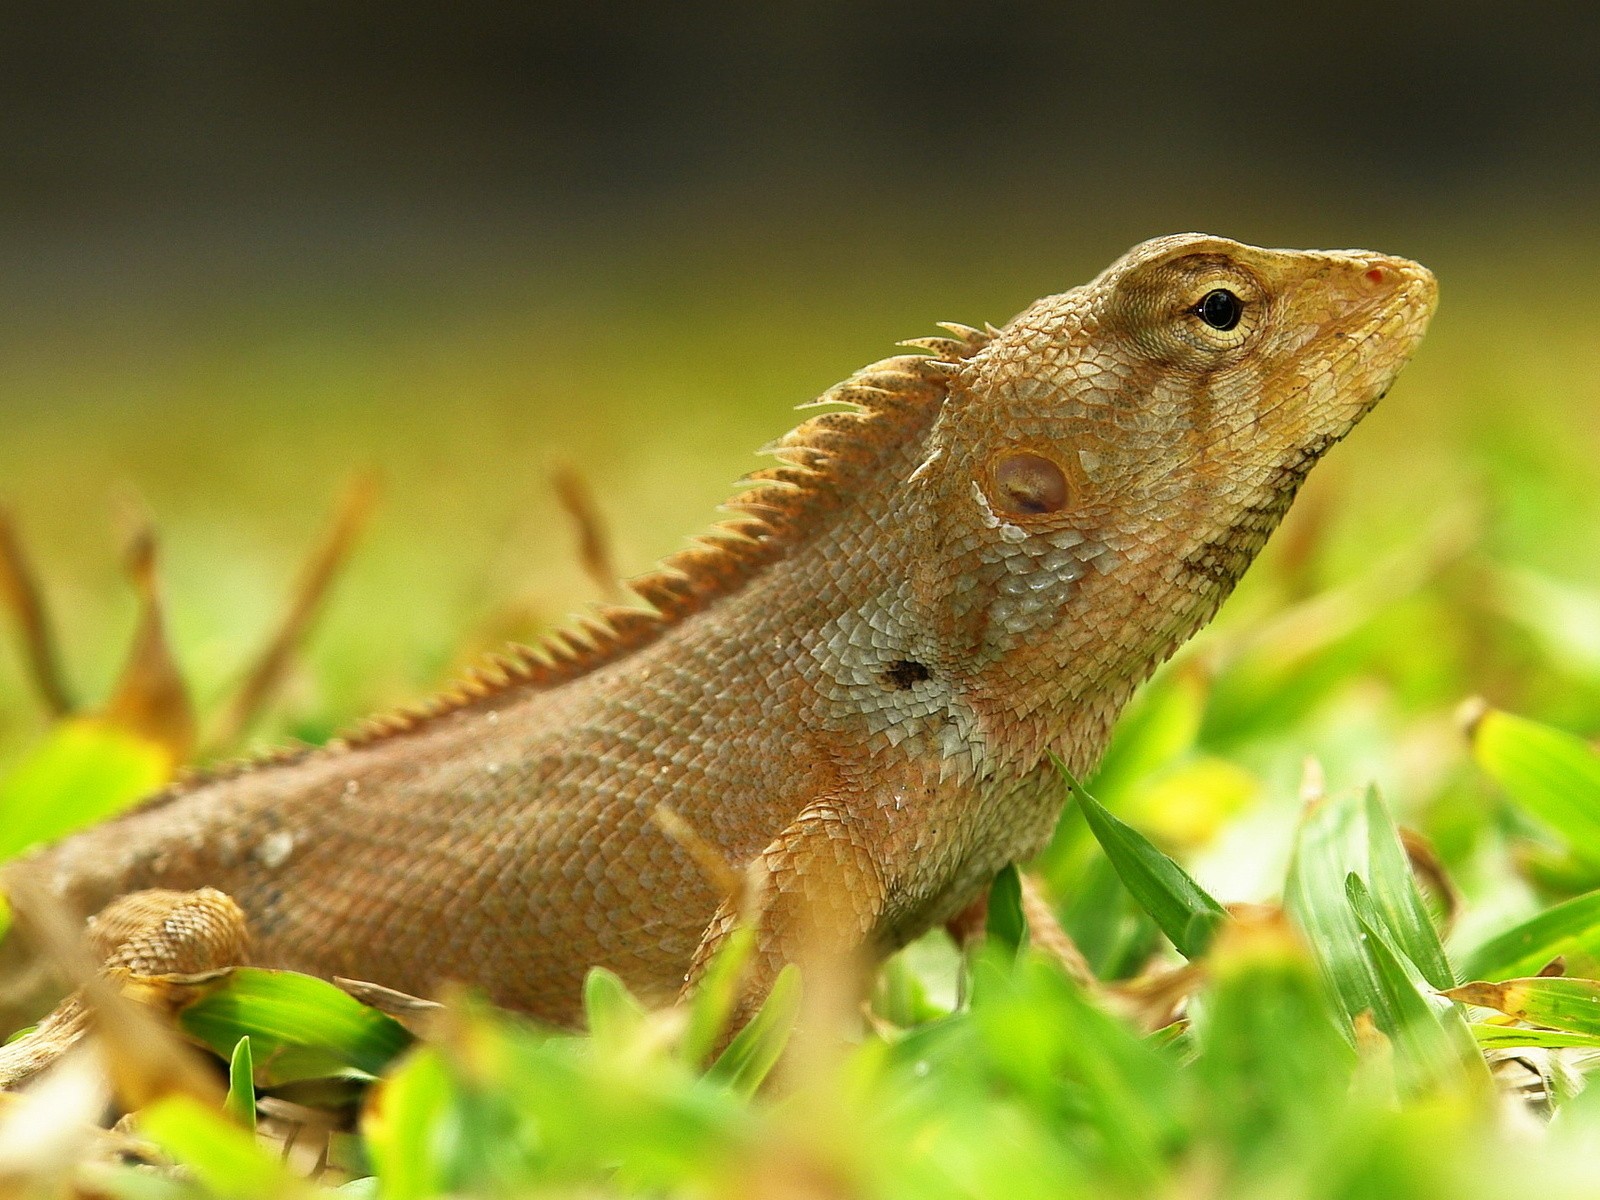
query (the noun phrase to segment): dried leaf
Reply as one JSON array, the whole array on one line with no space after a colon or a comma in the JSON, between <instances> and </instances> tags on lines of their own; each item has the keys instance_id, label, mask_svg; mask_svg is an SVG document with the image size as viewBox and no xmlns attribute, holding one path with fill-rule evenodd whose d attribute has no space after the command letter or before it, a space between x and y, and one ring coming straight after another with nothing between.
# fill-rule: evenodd
<instances>
[{"instance_id":1,"label":"dried leaf","mask_svg":"<svg viewBox=\"0 0 1600 1200\"><path fill-rule=\"evenodd\" d=\"M379 491L376 474L362 473L353 478L340 502L324 539L307 561L292 592L290 601L272 637L257 655L238 690L206 742L209 748L226 748L237 743L279 693L291 662L307 637L335 580L348 562L355 543L370 518Z\"/></svg>"},{"instance_id":2,"label":"dried leaf","mask_svg":"<svg viewBox=\"0 0 1600 1200\"><path fill-rule=\"evenodd\" d=\"M24 1091L6 1095L0 1113L0 1196L43 1196L66 1195L68 1182L80 1164L104 1146L105 1136L98 1126L110 1098L103 1072L93 1053L80 1052L67 1056L60 1065Z\"/></svg>"},{"instance_id":3,"label":"dried leaf","mask_svg":"<svg viewBox=\"0 0 1600 1200\"><path fill-rule=\"evenodd\" d=\"M111 696L99 715L106 723L157 744L167 751L174 769L189 759L195 744L197 725L191 698L168 641L157 576L158 545L152 527L142 522L131 539L126 554L126 572L140 599L140 613L129 655Z\"/></svg>"},{"instance_id":4,"label":"dried leaf","mask_svg":"<svg viewBox=\"0 0 1600 1200\"><path fill-rule=\"evenodd\" d=\"M621 602L623 595L613 554L610 534L589 487L580 473L571 464L560 464L552 471L552 482L562 507L570 519L577 534L579 562L606 602Z\"/></svg>"},{"instance_id":5,"label":"dried leaf","mask_svg":"<svg viewBox=\"0 0 1600 1200\"><path fill-rule=\"evenodd\" d=\"M0 603L10 609L21 639L23 655L36 690L51 715L61 717L72 713L74 705L64 679L56 641L36 575L20 541L9 513L0 507Z\"/></svg>"},{"instance_id":6,"label":"dried leaf","mask_svg":"<svg viewBox=\"0 0 1600 1200\"><path fill-rule=\"evenodd\" d=\"M445 1007L439 1002L422 998L374 983L335 976L331 981L340 989L364 1005L393 1018L412 1035L421 1036L434 1018Z\"/></svg>"}]
</instances>

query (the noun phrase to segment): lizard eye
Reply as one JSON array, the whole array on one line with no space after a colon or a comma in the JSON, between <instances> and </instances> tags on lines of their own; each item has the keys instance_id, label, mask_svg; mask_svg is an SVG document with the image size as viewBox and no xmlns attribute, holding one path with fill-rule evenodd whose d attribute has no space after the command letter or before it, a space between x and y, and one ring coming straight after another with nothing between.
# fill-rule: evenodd
<instances>
[{"instance_id":1,"label":"lizard eye","mask_svg":"<svg viewBox=\"0 0 1600 1200\"><path fill-rule=\"evenodd\" d=\"M997 506L1014 515L1041 515L1059 512L1066 506L1069 496L1069 486L1061 467L1049 459L1031 452L1012 452L1003 457L993 466L992 475L996 493L994 500Z\"/></svg>"},{"instance_id":2,"label":"lizard eye","mask_svg":"<svg viewBox=\"0 0 1600 1200\"><path fill-rule=\"evenodd\" d=\"M1231 331L1238 325L1243 314L1243 302L1233 292L1219 287L1208 292L1194 309L1194 313L1211 328L1224 332Z\"/></svg>"}]
</instances>

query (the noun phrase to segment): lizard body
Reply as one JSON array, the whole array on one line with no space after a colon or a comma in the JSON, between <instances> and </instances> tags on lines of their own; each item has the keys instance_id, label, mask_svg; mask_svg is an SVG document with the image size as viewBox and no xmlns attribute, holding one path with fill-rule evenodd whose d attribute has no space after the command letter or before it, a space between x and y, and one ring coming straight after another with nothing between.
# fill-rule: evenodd
<instances>
[{"instance_id":1,"label":"lizard body","mask_svg":"<svg viewBox=\"0 0 1600 1200\"><path fill-rule=\"evenodd\" d=\"M1266 251L1196 234L1143 243L1086 286L1036 302L999 331L962 328L866 369L822 398L837 405L775 443L778 462L731 504L735 518L634 586L653 611L606 609L535 658L518 658L423 716L389 722L374 735L182 788L34 855L30 865L54 893L85 913L138 890L220 888L249 918L256 962L426 992L446 977L482 985L496 1000L558 1023L576 1019L584 971L607 965L647 999L671 999L735 924L734 902L659 817L664 808L737 871L758 860L767 868L755 987L816 932L877 958L968 905L998 869L1042 849L1062 805L1047 752L1087 774L1131 691L1213 614L1287 508L1307 470L1375 404L1414 349L1436 304L1433 277L1415 263L1366 252Z\"/></svg>"}]
</instances>

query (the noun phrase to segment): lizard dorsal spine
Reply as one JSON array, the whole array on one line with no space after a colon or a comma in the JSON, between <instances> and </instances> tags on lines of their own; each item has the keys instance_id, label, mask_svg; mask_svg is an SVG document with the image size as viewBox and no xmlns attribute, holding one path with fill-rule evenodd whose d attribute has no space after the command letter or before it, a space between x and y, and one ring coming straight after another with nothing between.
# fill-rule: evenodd
<instances>
[{"instance_id":1,"label":"lizard dorsal spine","mask_svg":"<svg viewBox=\"0 0 1600 1200\"><path fill-rule=\"evenodd\" d=\"M972 357L988 343L992 333L960 325L947 325L950 336L924 338L903 343L924 353L898 355L867 366L803 407L830 407L830 411L811 417L765 448L779 464L745 476L745 488L722 506L733 514L627 585L649 608L613 605L595 608L533 647L512 646L421 706L369 719L341 741L352 748L413 731L439 718L466 709L491 706L514 696L559 686L641 649L749 582L817 534L831 511L872 473L880 451L898 445L910 426L929 423L947 392L948 364Z\"/></svg>"}]
</instances>

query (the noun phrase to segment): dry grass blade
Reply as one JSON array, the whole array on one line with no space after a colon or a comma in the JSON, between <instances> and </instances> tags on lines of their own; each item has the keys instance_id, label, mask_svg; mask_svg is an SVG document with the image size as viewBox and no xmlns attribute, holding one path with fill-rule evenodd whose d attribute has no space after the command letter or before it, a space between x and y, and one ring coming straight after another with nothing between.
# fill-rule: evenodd
<instances>
[{"instance_id":1,"label":"dry grass blade","mask_svg":"<svg viewBox=\"0 0 1600 1200\"><path fill-rule=\"evenodd\" d=\"M603 598L610 602L621 602L623 595L607 526L597 507L591 490L581 474L571 464L560 464L552 471L552 482L561 505L571 520L577 534L579 560L584 570Z\"/></svg>"},{"instance_id":2,"label":"dry grass blade","mask_svg":"<svg viewBox=\"0 0 1600 1200\"><path fill-rule=\"evenodd\" d=\"M1418 831L1405 827L1399 827L1398 832L1405 855L1418 881L1435 900L1440 908L1439 924L1443 935L1448 935L1462 906L1460 895L1432 843Z\"/></svg>"},{"instance_id":3,"label":"dry grass blade","mask_svg":"<svg viewBox=\"0 0 1600 1200\"><path fill-rule=\"evenodd\" d=\"M194 750L197 725L191 698L168 641L157 573L158 548L155 533L147 521L140 519L129 541L124 568L140 599L140 614L128 658L101 716L107 723L153 741L167 749L175 766L187 761Z\"/></svg>"},{"instance_id":4,"label":"dry grass blade","mask_svg":"<svg viewBox=\"0 0 1600 1200\"><path fill-rule=\"evenodd\" d=\"M293 657L306 638L335 580L348 562L349 557L376 504L379 489L377 476L369 471L356 476L347 487L323 541L307 561L291 595L290 602L273 635L254 660L239 689L207 741L208 748L221 749L235 745L278 694Z\"/></svg>"},{"instance_id":5,"label":"dry grass blade","mask_svg":"<svg viewBox=\"0 0 1600 1200\"><path fill-rule=\"evenodd\" d=\"M1079 948L1061 924L1050 900L1041 889L1041 882L1024 871L1020 876L1022 911L1027 921L1030 943L1054 959L1074 982L1087 989L1096 989L1099 981Z\"/></svg>"},{"instance_id":6,"label":"dry grass blade","mask_svg":"<svg viewBox=\"0 0 1600 1200\"><path fill-rule=\"evenodd\" d=\"M4 508L0 508L0 600L11 612L21 639L23 655L35 688L49 712L57 718L73 712L74 705L64 680L59 653L36 574L23 548L11 516Z\"/></svg>"},{"instance_id":7,"label":"dry grass blade","mask_svg":"<svg viewBox=\"0 0 1600 1200\"><path fill-rule=\"evenodd\" d=\"M71 1055L27 1090L6 1096L0 1111L0 1195L25 1197L76 1195L67 1189L82 1163L110 1156L119 1139L102 1131L98 1125L110 1099L104 1075L94 1055L81 1051Z\"/></svg>"},{"instance_id":8,"label":"dry grass blade","mask_svg":"<svg viewBox=\"0 0 1600 1200\"><path fill-rule=\"evenodd\" d=\"M733 866L716 843L704 837L666 803L659 803L650 810L649 818L661 831L687 853L706 879L718 893L729 898L735 911L744 913L756 888L751 887L751 876Z\"/></svg>"},{"instance_id":9,"label":"dry grass blade","mask_svg":"<svg viewBox=\"0 0 1600 1200\"><path fill-rule=\"evenodd\" d=\"M395 1019L409 1032L421 1037L426 1033L433 1019L445 1006L438 1002L414 996L379 984L335 976L332 982L344 992L363 1004Z\"/></svg>"}]
</instances>

